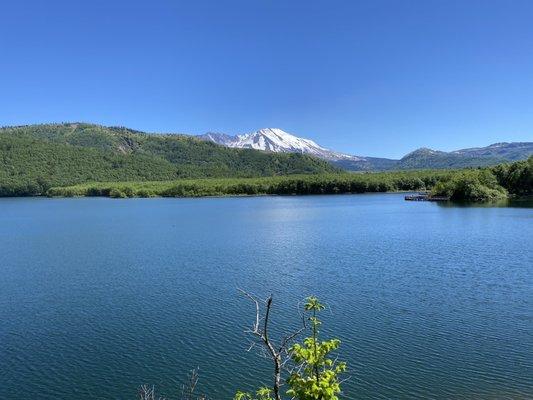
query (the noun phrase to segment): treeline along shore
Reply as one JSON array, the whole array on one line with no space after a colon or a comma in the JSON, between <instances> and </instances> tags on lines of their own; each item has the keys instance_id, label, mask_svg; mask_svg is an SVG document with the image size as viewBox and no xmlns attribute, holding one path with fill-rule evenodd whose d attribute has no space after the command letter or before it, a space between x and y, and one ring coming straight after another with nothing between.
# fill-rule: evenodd
<instances>
[{"instance_id":1,"label":"treeline along shore","mask_svg":"<svg viewBox=\"0 0 533 400\"><path fill-rule=\"evenodd\" d=\"M296 195L358 193L429 190L434 195L448 197L452 200L481 201L497 200L510 196L532 195L533 191L533 156L527 160L493 167L461 170L395 172L379 173L364 173L360 174L348 173L278 176L274 177L244 178L186 179L171 181L128 182L88 183L64 187L52 187L45 193L49 196L71 197L76 196L102 196L118 198L135 197L189 197L255 195Z\"/></svg>"},{"instance_id":2,"label":"treeline along shore","mask_svg":"<svg viewBox=\"0 0 533 400\"><path fill-rule=\"evenodd\" d=\"M151 182L124 182L90 183L64 187L50 188L47 193L50 196L98 196L121 197L151 197L155 196L172 197L186 197L248 195L294 195L350 193L381 192L404 190L422 190L427 187L433 186L438 180L451 172L426 171L422 172L392 173L376 173L354 174L347 173L329 174L276 176L272 177L244 178L188 179L183 180Z\"/></svg>"}]
</instances>

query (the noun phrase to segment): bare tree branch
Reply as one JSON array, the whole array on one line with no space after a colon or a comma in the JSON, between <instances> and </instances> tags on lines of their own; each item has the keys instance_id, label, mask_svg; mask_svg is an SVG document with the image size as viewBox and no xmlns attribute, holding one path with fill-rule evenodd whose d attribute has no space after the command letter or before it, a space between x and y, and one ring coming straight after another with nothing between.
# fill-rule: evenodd
<instances>
[{"instance_id":1,"label":"bare tree branch","mask_svg":"<svg viewBox=\"0 0 533 400\"><path fill-rule=\"evenodd\" d=\"M180 400L207 400L207 397L204 395L199 395L195 394L196 386L198 382L198 372L199 368L194 368L188 375L187 382L181 386L181 395ZM139 400L167 400L163 397L159 397L156 395L155 386L142 385L139 389Z\"/></svg>"},{"instance_id":2,"label":"bare tree branch","mask_svg":"<svg viewBox=\"0 0 533 400\"><path fill-rule=\"evenodd\" d=\"M238 289L241 293L255 304L256 311L255 320L252 330L245 330L245 332L253 335L258 338L259 343L262 344L261 349L262 355L272 360L274 368L274 380L273 385L274 399L281 400L280 388L282 384L281 374L282 370L286 370L286 366L291 360L289 349L290 343L293 340L306 329L305 316L299 313L302 317L302 327L284 337L280 342L279 346L276 346L269 336L270 317L273 301L272 293L266 300L261 301L255 296L239 288ZM261 316L261 304L264 304L264 320ZM252 343L247 351L252 349L257 343ZM262 326L259 324L262 320Z\"/></svg>"},{"instance_id":3,"label":"bare tree branch","mask_svg":"<svg viewBox=\"0 0 533 400\"><path fill-rule=\"evenodd\" d=\"M198 367L190 371L188 377L188 381L184 384L182 386L181 400L193 400L197 398L198 397L194 395L194 391L198 382L199 377L198 376L198 372L199 368Z\"/></svg>"},{"instance_id":4,"label":"bare tree branch","mask_svg":"<svg viewBox=\"0 0 533 400\"><path fill-rule=\"evenodd\" d=\"M142 385L139 389L139 399L142 400L164 400L164 398L156 398L155 390L155 386Z\"/></svg>"}]
</instances>

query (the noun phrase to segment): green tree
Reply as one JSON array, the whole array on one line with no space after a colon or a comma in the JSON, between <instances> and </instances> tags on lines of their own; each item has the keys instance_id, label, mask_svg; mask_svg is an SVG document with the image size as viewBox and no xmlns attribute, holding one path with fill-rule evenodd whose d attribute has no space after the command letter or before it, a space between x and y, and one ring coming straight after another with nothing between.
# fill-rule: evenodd
<instances>
[{"instance_id":1,"label":"green tree","mask_svg":"<svg viewBox=\"0 0 533 400\"><path fill-rule=\"evenodd\" d=\"M319 340L319 330L321 323L316 314L324 309L324 305L320 303L316 297L309 297L305 305L305 310L312 312L312 317L309 318L311 325L312 336L305 338L302 344L296 344L291 347L291 356L296 365L302 367L297 369L290 376L287 381L290 388L286 393L290 396L300 400L338 400L338 395L341 391L341 382L338 376L346 371L346 363L342 362L337 362L328 356L334 351L338 349L340 345L340 339L333 339L322 341Z\"/></svg>"},{"instance_id":2,"label":"green tree","mask_svg":"<svg viewBox=\"0 0 533 400\"><path fill-rule=\"evenodd\" d=\"M278 347L273 343L268 334L269 324L269 317L272 305L272 295L265 302L265 316L261 319L261 301L247 293L242 292L256 304L256 318L252 328L249 332L259 338L259 343L266 349L274 364L274 379L273 388L261 387L255 394L239 391L235 395L234 400L281 400L282 372L289 376L284 380L288 387L286 394L293 399L304 400L337 400L341 390L341 381L339 377L346 369L346 363L336 361L330 357L332 352L336 351L340 345L340 339L332 339L323 341L319 339L319 329L321 322L316 315L325 308L316 297L307 297L303 312L312 315L306 320L304 313L303 327L283 339ZM289 342L310 328L311 337L306 338L300 343L289 346ZM310 322L310 327L305 322Z\"/></svg>"},{"instance_id":3,"label":"green tree","mask_svg":"<svg viewBox=\"0 0 533 400\"><path fill-rule=\"evenodd\" d=\"M249 393L238 391L234 397L234 400L273 400L272 395L272 390L268 388L264 387L263 387L259 389L258 389L255 395L255 396Z\"/></svg>"},{"instance_id":4,"label":"green tree","mask_svg":"<svg viewBox=\"0 0 533 400\"><path fill-rule=\"evenodd\" d=\"M467 170L459 172L453 175L448 179L444 179L436 183L432 190L432 195L449 197L451 200L464 201L485 201L496 200L506 198L508 194L506 189L499 184L495 175L488 169Z\"/></svg>"}]
</instances>

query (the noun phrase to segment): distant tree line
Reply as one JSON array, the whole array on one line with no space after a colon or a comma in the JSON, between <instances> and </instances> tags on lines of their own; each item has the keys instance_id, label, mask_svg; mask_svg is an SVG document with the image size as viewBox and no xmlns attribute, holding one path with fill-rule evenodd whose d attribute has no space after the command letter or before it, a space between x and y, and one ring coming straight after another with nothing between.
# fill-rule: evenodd
<instances>
[{"instance_id":1,"label":"distant tree line","mask_svg":"<svg viewBox=\"0 0 533 400\"><path fill-rule=\"evenodd\" d=\"M172 197L189 197L239 195L290 195L355 193L423 190L433 186L440 178L454 173L447 171L419 171L415 172L368 173L355 174L351 173L300 175L248 178L185 179L172 181L150 182L122 182L90 183L64 187L55 187L48 190L47 194L51 196L96 196L119 197L151 197L155 196Z\"/></svg>"},{"instance_id":2,"label":"distant tree line","mask_svg":"<svg viewBox=\"0 0 533 400\"><path fill-rule=\"evenodd\" d=\"M413 171L370 173L347 173L247 178L191 179L169 181L145 182L116 182L83 184L66 187L57 187L47 190L49 196L82 196L133 197L191 197L237 195L297 195L357 193L403 191L423 191L430 190L433 195L445 196L457 201L486 201L500 199L510 196L519 196L533 194L533 157L527 160L492 167L451 171Z\"/></svg>"}]
</instances>

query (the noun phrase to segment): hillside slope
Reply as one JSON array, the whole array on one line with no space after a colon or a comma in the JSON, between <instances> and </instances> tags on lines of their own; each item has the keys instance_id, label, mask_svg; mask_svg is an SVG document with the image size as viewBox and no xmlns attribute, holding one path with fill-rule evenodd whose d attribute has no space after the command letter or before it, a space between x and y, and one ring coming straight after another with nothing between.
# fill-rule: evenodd
<instances>
[{"instance_id":1,"label":"hillside slope","mask_svg":"<svg viewBox=\"0 0 533 400\"><path fill-rule=\"evenodd\" d=\"M455 168L474 167L491 165L505 161L505 159L492 156L477 157L473 156L473 157L457 153L446 152L434 150L427 148L420 148L408 154L398 161L395 168L402 169L414 169L433 168L440 169Z\"/></svg>"},{"instance_id":2,"label":"hillside slope","mask_svg":"<svg viewBox=\"0 0 533 400\"><path fill-rule=\"evenodd\" d=\"M61 186L87 182L165 180L184 178L223 177L247 177L336 172L335 168L325 161L300 154L278 154L249 150L226 148L184 135L153 135L119 127L106 127L88 124L48 124L0 128L0 195L41 194L50 186Z\"/></svg>"}]
</instances>

